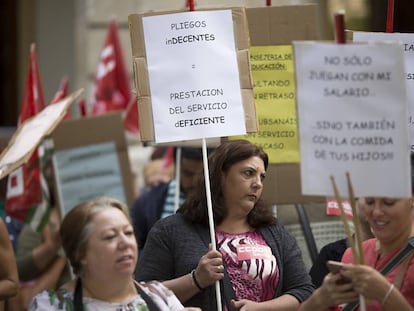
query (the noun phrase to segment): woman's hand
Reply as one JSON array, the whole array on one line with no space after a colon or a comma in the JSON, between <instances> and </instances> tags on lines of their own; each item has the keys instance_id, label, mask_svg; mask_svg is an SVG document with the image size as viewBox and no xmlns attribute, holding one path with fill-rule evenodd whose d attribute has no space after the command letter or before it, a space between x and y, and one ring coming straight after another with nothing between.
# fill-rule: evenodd
<instances>
[{"instance_id":1,"label":"woman's hand","mask_svg":"<svg viewBox=\"0 0 414 311\"><path fill-rule=\"evenodd\" d=\"M202 288L205 288L213 284L217 281L222 279L224 276L224 268L223 263L222 256L220 252L216 250L212 250L211 244L209 250L205 255L200 258L199 262L195 271L195 276L197 281Z\"/></svg>"},{"instance_id":2,"label":"woman's hand","mask_svg":"<svg viewBox=\"0 0 414 311\"><path fill-rule=\"evenodd\" d=\"M245 299L240 299L242 300L231 300L231 305L241 311L249 311L260 310L260 303Z\"/></svg>"},{"instance_id":3,"label":"woman's hand","mask_svg":"<svg viewBox=\"0 0 414 311\"><path fill-rule=\"evenodd\" d=\"M358 300L358 293L354 291L352 282L344 277L340 272L335 274L331 272L326 275L321 286L315 290L311 296L306 300L300 304L299 311L304 311L327 310L328 308L336 306L345 303L347 303Z\"/></svg>"},{"instance_id":4,"label":"woman's hand","mask_svg":"<svg viewBox=\"0 0 414 311\"><path fill-rule=\"evenodd\" d=\"M373 268L365 265L358 265L346 264L341 270L340 274L352 280L354 290L366 298L381 301L388 290L390 286L390 284L386 278L379 272Z\"/></svg>"},{"instance_id":5,"label":"woman's hand","mask_svg":"<svg viewBox=\"0 0 414 311\"><path fill-rule=\"evenodd\" d=\"M330 307L354 301L358 299L358 293L356 293L353 287L353 283L347 279L340 273L334 274L330 273L325 276L323 283L319 290L320 296L324 301L326 307Z\"/></svg>"}]
</instances>

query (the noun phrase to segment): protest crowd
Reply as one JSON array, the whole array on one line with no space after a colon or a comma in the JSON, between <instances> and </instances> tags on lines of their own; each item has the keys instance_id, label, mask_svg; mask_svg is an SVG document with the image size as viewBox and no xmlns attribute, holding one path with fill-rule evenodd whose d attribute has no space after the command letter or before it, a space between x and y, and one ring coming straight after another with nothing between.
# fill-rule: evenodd
<instances>
[{"instance_id":1,"label":"protest crowd","mask_svg":"<svg viewBox=\"0 0 414 311\"><path fill-rule=\"evenodd\" d=\"M413 120L414 90L412 83L414 40L414 5L410 0L323 1L226 0L219 4L210 0L114 2L56 3L49 1L24 2L5 0L4 21L13 31L0 31L6 42L4 55L18 55L0 73L4 82L0 118L0 311L139 311L222 311L396 311L414 311L414 124ZM47 50L53 41L58 57Z\"/></svg>"}]
</instances>

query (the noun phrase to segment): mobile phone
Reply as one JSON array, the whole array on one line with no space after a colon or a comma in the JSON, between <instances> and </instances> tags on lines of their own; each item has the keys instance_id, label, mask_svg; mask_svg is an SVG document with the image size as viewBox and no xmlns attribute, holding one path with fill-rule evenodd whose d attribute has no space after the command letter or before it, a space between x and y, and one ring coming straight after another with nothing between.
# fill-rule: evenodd
<instances>
[{"instance_id":1,"label":"mobile phone","mask_svg":"<svg viewBox=\"0 0 414 311\"><path fill-rule=\"evenodd\" d=\"M326 264L328 268L331 273L335 274L339 273L339 272L344 265L344 263L336 261L334 261L329 260ZM351 280L342 276L340 280L337 282L340 284L348 283L352 281Z\"/></svg>"},{"instance_id":2,"label":"mobile phone","mask_svg":"<svg viewBox=\"0 0 414 311\"><path fill-rule=\"evenodd\" d=\"M340 269L345 265L341 262L336 261L328 260L326 264L330 272L334 274L338 273L340 270Z\"/></svg>"}]
</instances>

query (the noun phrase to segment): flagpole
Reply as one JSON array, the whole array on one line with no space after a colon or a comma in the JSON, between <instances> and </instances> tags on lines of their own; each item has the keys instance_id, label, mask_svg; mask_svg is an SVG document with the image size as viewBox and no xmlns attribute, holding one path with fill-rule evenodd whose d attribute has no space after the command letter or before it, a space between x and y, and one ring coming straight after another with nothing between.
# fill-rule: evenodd
<instances>
[{"instance_id":1,"label":"flagpole","mask_svg":"<svg viewBox=\"0 0 414 311\"><path fill-rule=\"evenodd\" d=\"M203 165L204 171L205 183L207 202L208 215L210 232L210 238L213 251L217 249L215 235L214 221L213 214L211 197L210 180L209 175L208 160L206 142L205 138L203 138L202 141ZM217 310L220 311L222 310L221 296L220 287L219 281L216 281L215 284L216 295L217 305Z\"/></svg>"},{"instance_id":2,"label":"flagpole","mask_svg":"<svg viewBox=\"0 0 414 311\"><path fill-rule=\"evenodd\" d=\"M360 256L363 256L361 243L358 234L355 236L357 237L356 241L353 240L349 230L350 230L348 224L343 208L340 196L338 191L337 191L335 182L332 176L331 177L338 205L340 207L341 215L346 231L347 235L348 242L350 243L355 263L358 264L364 264L361 261ZM346 44L345 23L345 10L338 10L334 16L335 23L336 43L339 44ZM354 213L355 211L355 200L353 196L352 184L351 184L349 175L347 175L349 191L351 196L350 201ZM366 311L365 299L363 295L359 294L360 311ZM355 244L355 242L359 244L357 247ZM357 215L353 214L353 218Z\"/></svg>"},{"instance_id":3,"label":"flagpole","mask_svg":"<svg viewBox=\"0 0 414 311\"><path fill-rule=\"evenodd\" d=\"M177 211L179 207L180 189L181 161L181 147L177 147L176 152L175 174L176 175L175 178L176 183L175 188L175 195L174 206L174 210Z\"/></svg>"}]
</instances>

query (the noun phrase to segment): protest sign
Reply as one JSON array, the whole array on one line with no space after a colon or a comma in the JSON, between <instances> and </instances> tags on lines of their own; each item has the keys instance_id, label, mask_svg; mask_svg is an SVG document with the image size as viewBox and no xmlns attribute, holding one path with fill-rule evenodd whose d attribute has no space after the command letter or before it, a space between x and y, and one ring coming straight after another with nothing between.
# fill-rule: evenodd
<instances>
[{"instance_id":1,"label":"protest sign","mask_svg":"<svg viewBox=\"0 0 414 311\"><path fill-rule=\"evenodd\" d=\"M241 134L246 132L245 126L235 45L231 10L214 11L186 12L181 13L143 17L143 27L147 58L154 124L155 142L162 142L212 137Z\"/></svg>"},{"instance_id":2,"label":"protest sign","mask_svg":"<svg viewBox=\"0 0 414 311\"><path fill-rule=\"evenodd\" d=\"M407 94L407 98L409 106L409 111L408 122L409 126L410 142L411 152L414 152L414 34L410 33L390 33L368 32L352 32L353 42L368 41L396 41L400 43L403 51L405 62L405 70L404 74L406 79L407 88L406 86Z\"/></svg>"},{"instance_id":3,"label":"protest sign","mask_svg":"<svg viewBox=\"0 0 414 311\"><path fill-rule=\"evenodd\" d=\"M11 172L27 161L44 137L52 133L61 120L65 117L67 111L76 98L83 92L83 88L74 92L67 97L56 103L56 104L47 106L35 116L23 122L18 128L16 132L12 137L7 147L0 155L0 179L6 176Z\"/></svg>"},{"instance_id":4,"label":"protest sign","mask_svg":"<svg viewBox=\"0 0 414 311\"><path fill-rule=\"evenodd\" d=\"M299 149L297 133L295 84L293 62L293 53L291 45L281 45L279 46L255 46L250 48L251 58L251 68L254 85L254 93L259 125L259 130L255 133L250 133L241 137L231 137L231 139L240 138L245 138L262 147L269 154L269 163L295 163L299 162Z\"/></svg>"},{"instance_id":5,"label":"protest sign","mask_svg":"<svg viewBox=\"0 0 414 311\"><path fill-rule=\"evenodd\" d=\"M291 46L292 40L318 40L320 35L318 24L318 7L314 4L306 4L304 5L290 5L250 8L246 8L251 44L251 55L263 55L269 47L274 54L287 49L287 45ZM293 204L315 202L325 202L325 197L302 195L301 188L300 167L297 161L293 143L287 155L283 155L281 151L285 152L287 149L270 150L265 148L273 157L266 173L266 181L262 197L269 204ZM262 127L270 109L273 115L280 115L280 106L284 106L283 116L289 109L290 102L274 100L263 102L267 110L261 111L260 103L258 103L257 112L259 126L257 131L259 135L261 131L286 131L285 124L281 127L275 124L271 130L269 125ZM290 134L293 127L297 127L296 112L296 107L295 110L285 122L289 127ZM289 75L289 72L272 71L274 72L268 74L272 76L272 80L279 80L282 74ZM294 81L289 86L282 88L275 87L282 92L286 93L290 91ZM258 67L252 67L252 75L255 79ZM260 92L265 95L269 90L259 90L255 87L254 92ZM252 141L264 147L263 143L253 137ZM290 139L291 142L297 140L297 136ZM252 66L256 61L252 58L251 62ZM283 62L289 64L289 58ZM270 137L267 141L272 140ZM254 80L255 84L258 80Z\"/></svg>"},{"instance_id":6,"label":"protest sign","mask_svg":"<svg viewBox=\"0 0 414 311\"><path fill-rule=\"evenodd\" d=\"M56 173L58 184L59 196L64 216L70 209L78 204L104 195L114 197L126 203L125 193L122 184L122 176L119 163L117 156L116 144L113 142L104 142L55 152Z\"/></svg>"},{"instance_id":7,"label":"protest sign","mask_svg":"<svg viewBox=\"0 0 414 311\"><path fill-rule=\"evenodd\" d=\"M56 196L58 203L63 215L77 204L101 196L113 196L130 206L135 198L129 159L121 112L111 112L102 115L67 121L57 127L52 136L55 147L54 163Z\"/></svg>"},{"instance_id":8,"label":"protest sign","mask_svg":"<svg viewBox=\"0 0 414 311\"><path fill-rule=\"evenodd\" d=\"M411 195L409 152L407 120L408 110L406 97L403 54L400 47L397 43L383 44L352 44L340 45L333 43L294 42L301 159L301 170L302 192L306 194L333 196L333 191L330 176L334 176L338 184L339 192L345 195L348 191L345 173L350 173L356 196L373 196L406 197Z\"/></svg>"},{"instance_id":9,"label":"protest sign","mask_svg":"<svg viewBox=\"0 0 414 311\"><path fill-rule=\"evenodd\" d=\"M248 45L248 30L244 9L224 9L187 12L170 12L146 14L131 14L129 20L135 79L140 114L141 140L146 141L165 142L243 134L257 129L252 83L249 70Z\"/></svg>"}]
</instances>

